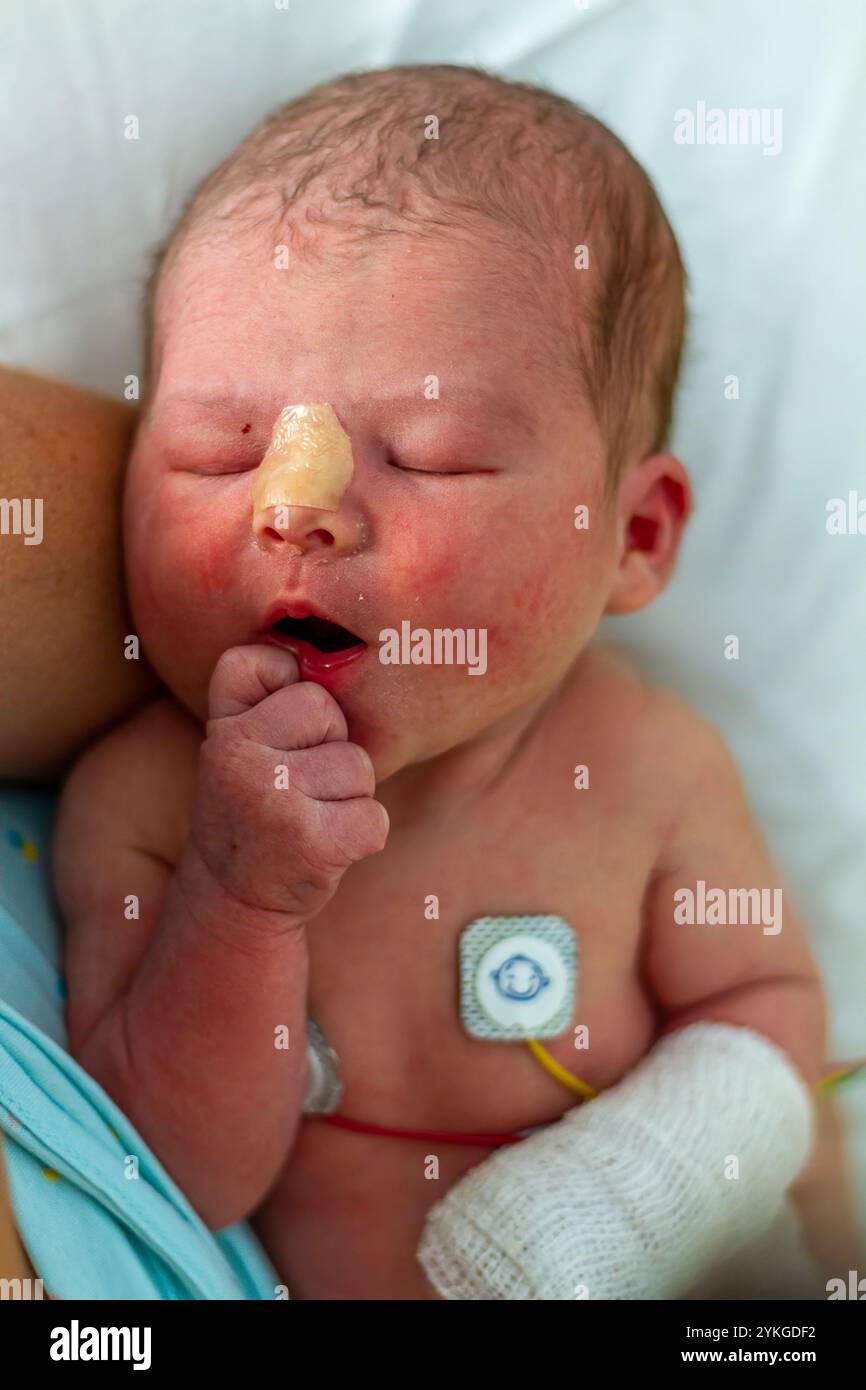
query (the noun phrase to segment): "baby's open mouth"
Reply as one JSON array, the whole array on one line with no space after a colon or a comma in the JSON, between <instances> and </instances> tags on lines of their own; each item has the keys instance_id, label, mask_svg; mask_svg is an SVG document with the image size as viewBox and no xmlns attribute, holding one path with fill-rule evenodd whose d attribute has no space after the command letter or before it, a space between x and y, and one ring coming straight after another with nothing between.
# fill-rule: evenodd
<instances>
[{"instance_id":1,"label":"baby's open mouth","mask_svg":"<svg viewBox=\"0 0 866 1390\"><path fill-rule=\"evenodd\" d=\"M339 625L328 620L312 616L297 618L286 616L273 624L274 630L286 637L292 637L305 642L323 653L337 653L365 645L362 639Z\"/></svg>"},{"instance_id":2,"label":"baby's open mouth","mask_svg":"<svg viewBox=\"0 0 866 1390\"><path fill-rule=\"evenodd\" d=\"M310 610L311 605L302 599L291 605L291 611L287 612L285 606L272 609L258 640L264 638L292 652L298 663L301 679L325 683L331 689L331 680L344 680L341 674L344 668L353 667L368 651L368 644L363 638L320 614Z\"/></svg>"}]
</instances>

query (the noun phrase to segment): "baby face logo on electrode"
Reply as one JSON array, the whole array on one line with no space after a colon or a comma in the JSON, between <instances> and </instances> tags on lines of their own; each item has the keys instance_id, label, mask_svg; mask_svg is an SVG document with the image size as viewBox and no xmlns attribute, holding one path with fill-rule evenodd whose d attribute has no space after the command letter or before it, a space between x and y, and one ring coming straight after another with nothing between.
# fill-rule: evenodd
<instances>
[{"instance_id":1,"label":"baby face logo on electrode","mask_svg":"<svg viewBox=\"0 0 866 1390\"><path fill-rule=\"evenodd\" d=\"M505 998L517 1000L533 1000L542 990L550 985L550 978L546 976L538 962L523 954L516 954L508 958L498 969L491 971L491 976L494 980L499 991Z\"/></svg>"}]
</instances>

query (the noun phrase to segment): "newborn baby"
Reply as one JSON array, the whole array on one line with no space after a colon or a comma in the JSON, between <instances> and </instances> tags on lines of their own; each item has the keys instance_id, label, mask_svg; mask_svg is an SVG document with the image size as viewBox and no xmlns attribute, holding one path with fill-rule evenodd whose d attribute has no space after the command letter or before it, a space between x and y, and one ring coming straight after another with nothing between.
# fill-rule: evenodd
<instances>
[{"instance_id":1,"label":"newborn baby","mask_svg":"<svg viewBox=\"0 0 866 1390\"><path fill-rule=\"evenodd\" d=\"M445 65L351 75L314 90L266 121L199 188L168 245L153 296L148 388L125 489L125 557L135 631L167 694L106 735L78 762L65 788L57 829L57 891L68 929L68 1027L73 1054L125 1110L212 1229L251 1217L293 1299L676 1297L774 1217L810 1146L810 1092L823 1066L825 1016L816 969L787 901L771 918L719 916L718 901L779 902L778 883L721 740L675 696L642 684L618 654L591 641L603 615L638 611L665 589L691 505L687 473L664 448L681 346L685 282L676 243L647 177L611 132L561 97ZM717 903L692 921L683 903Z\"/></svg>"}]
</instances>

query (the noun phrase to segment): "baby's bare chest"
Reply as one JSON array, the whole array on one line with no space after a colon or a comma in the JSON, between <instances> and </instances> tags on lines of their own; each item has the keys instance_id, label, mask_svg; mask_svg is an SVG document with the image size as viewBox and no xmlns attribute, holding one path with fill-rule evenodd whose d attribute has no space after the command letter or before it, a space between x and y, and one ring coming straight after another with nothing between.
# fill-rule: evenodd
<instances>
[{"instance_id":1,"label":"baby's bare chest","mask_svg":"<svg viewBox=\"0 0 866 1390\"><path fill-rule=\"evenodd\" d=\"M386 851L351 870L331 904L308 928L310 959L309 1007L340 1058L344 1114L382 1124L419 1128L508 1130L546 1121L572 1102L569 1092L547 1074L523 1042L480 1039L467 1029L460 981L466 971L467 929L480 918L514 918L514 937L525 932L525 918L560 917L575 948L576 968L562 1030L544 1042L554 1059L596 1088L612 1084L650 1045L655 1016L640 979L641 905L653 857L652 829L606 826L563 798L555 805L490 807L487 814L392 834ZM533 981L516 977L512 993L525 992Z\"/></svg>"},{"instance_id":2,"label":"baby's bare chest","mask_svg":"<svg viewBox=\"0 0 866 1390\"><path fill-rule=\"evenodd\" d=\"M351 872L330 907L309 926L310 968L309 1006L338 1055L343 1091L339 1113L354 1120L397 1128L462 1133L506 1134L555 1121L579 1099L544 1069L523 1042L481 1040L468 1034L460 1017L461 934L481 916L557 915L567 923L577 945L576 985L566 1028L544 1046L564 1068L599 1090L612 1085L652 1046L655 1014L640 981L641 903L650 861L652 833L624 838L581 817L582 839L575 841L568 804L524 815L519 812L392 837L386 852ZM413 1254L428 1207L491 1150L435 1139L417 1140L349 1132L312 1116L304 1119L282 1178L258 1218L259 1232L296 1297L425 1297L425 1286Z\"/></svg>"}]
</instances>

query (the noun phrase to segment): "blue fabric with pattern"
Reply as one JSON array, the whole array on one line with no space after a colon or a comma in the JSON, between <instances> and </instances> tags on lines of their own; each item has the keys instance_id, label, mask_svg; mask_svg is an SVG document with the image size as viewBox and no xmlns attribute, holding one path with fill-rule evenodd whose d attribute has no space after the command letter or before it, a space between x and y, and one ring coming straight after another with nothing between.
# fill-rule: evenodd
<instances>
[{"instance_id":1,"label":"blue fabric with pattern","mask_svg":"<svg viewBox=\"0 0 866 1390\"><path fill-rule=\"evenodd\" d=\"M243 1223L212 1234L128 1120L96 1082L68 1055L64 1016L61 928L50 883L51 832L55 798L49 793L0 790L0 1121L7 1174L20 1234L47 1293L63 1299L191 1300L272 1299L279 1296L280 1280L251 1229Z\"/></svg>"}]
</instances>

